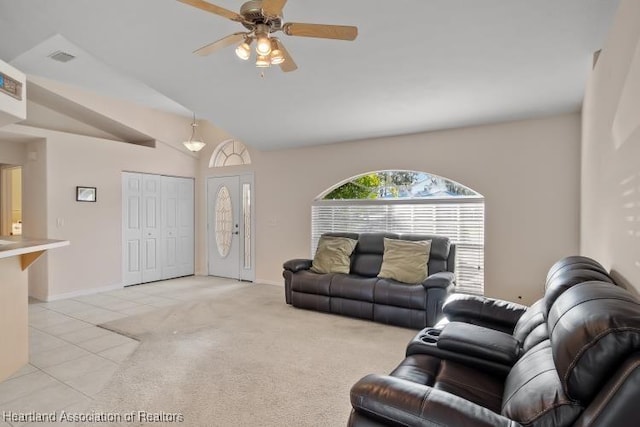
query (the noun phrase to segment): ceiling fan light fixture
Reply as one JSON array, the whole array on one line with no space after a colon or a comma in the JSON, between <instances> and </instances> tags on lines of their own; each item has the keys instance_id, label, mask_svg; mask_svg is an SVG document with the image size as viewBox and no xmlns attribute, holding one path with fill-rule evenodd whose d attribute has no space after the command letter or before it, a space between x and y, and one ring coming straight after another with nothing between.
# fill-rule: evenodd
<instances>
[{"instance_id":1,"label":"ceiling fan light fixture","mask_svg":"<svg viewBox=\"0 0 640 427\"><path fill-rule=\"evenodd\" d=\"M258 55L257 58L256 63L256 67L261 68L263 68L270 67L271 63L270 57L267 55Z\"/></svg>"},{"instance_id":2,"label":"ceiling fan light fixture","mask_svg":"<svg viewBox=\"0 0 640 427\"><path fill-rule=\"evenodd\" d=\"M279 50L273 50L271 53L270 60L271 64L276 65L278 65L284 62L285 60L283 53Z\"/></svg>"},{"instance_id":3,"label":"ceiling fan light fixture","mask_svg":"<svg viewBox=\"0 0 640 427\"><path fill-rule=\"evenodd\" d=\"M243 60L247 60L249 59L251 54L250 45L252 41L251 37L244 40L245 41L236 48L235 52L238 57Z\"/></svg>"},{"instance_id":4,"label":"ceiling fan light fixture","mask_svg":"<svg viewBox=\"0 0 640 427\"><path fill-rule=\"evenodd\" d=\"M187 149L193 152L197 152L201 150L206 144L200 136L197 129L198 125L195 118L195 112L193 116L193 121L191 125L192 128L191 135L188 141L184 141L183 144Z\"/></svg>"},{"instance_id":5,"label":"ceiling fan light fixture","mask_svg":"<svg viewBox=\"0 0 640 427\"><path fill-rule=\"evenodd\" d=\"M272 47L270 55L270 61L272 65L278 65L284 62L285 60L284 54L280 48L279 43L277 38L272 38Z\"/></svg>"},{"instance_id":6,"label":"ceiling fan light fixture","mask_svg":"<svg viewBox=\"0 0 640 427\"><path fill-rule=\"evenodd\" d=\"M210 3L211 0L177 0L180 2L227 19L242 25L246 31L236 32L195 50L194 54L205 56L230 46L235 46L236 55L243 60L249 60L252 56L251 50L255 41L255 50L257 54L256 67L267 67L277 64L283 73L295 71L298 67L285 46L281 44L275 36L277 32L281 32L287 36L350 41L356 40L358 33L358 28L354 26L290 22L283 22L283 9L288 0L243 0L239 13L227 9Z\"/></svg>"},{"instance_id":7,"label":"ceiling fan light fixture","mask_svg":"<svg viewBox=\"0 0 640 427\"><path fill-rule=\"evenodd\" d=\"M268 27L265 25L258 25L256 29L256 38L257 40L256 51L258 55L269 55L272 49L271 40L268 34Z\"/></svg>"}]
</instances>

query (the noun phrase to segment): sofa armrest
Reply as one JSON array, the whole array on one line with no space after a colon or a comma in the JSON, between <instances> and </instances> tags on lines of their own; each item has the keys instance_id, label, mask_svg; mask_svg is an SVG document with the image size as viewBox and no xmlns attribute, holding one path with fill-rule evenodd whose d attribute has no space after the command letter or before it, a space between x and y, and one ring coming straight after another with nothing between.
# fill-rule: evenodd
<instances>
[{"instance_id":1,"label":"sofa armrest","mask_svg":"<svg viewBox=\"0 0 640 427\"><path fill-rule=\"evenodd\" d=\"M520 344L514 336L500 331L462 322L450 322L442 329L437 341L437 348L457 354L466 355L486 361L491 361L508 366L513 366L520 356L521 350Z\"/></svg>"},{"instance_id":2,"label":"sofa armrest","mask_svg":"<svg viewBox=\"0 0 640 427\"><path fill-rule=\"evenodd\" d=\"M427 277L421 284L426 288L441 288L446 289L454 283L455 279L455 275L451 272L446 271L442 272L435 273Z\"/></svg>"},{"instance_id":3,"label":"sofa armrest","mask_svg":"<svg viewBox=\"0 0 640 427\"><path fill-rule=\"evenodd\" d=\"M449 320L473 323L482 326L504 325L508 329L512 330L520 318L529 307L517 303L475 295L465 294L453 294L448 297L443 306L443 312Z\"/></svg>"},{"instance_id":4,"label":"sofa armrest","mask_svg":"<svg viewBox=\"0 0 640 427\"><path fill-rule=\"evenodd\" d=\"M287 261L283 264L283 268L293 272L297 272L303 270L309 270L312 264L312 260L308 259L294 259Z\"/></svg>"},{"instance_id":5,"label":"sofa armrest","mask_svg":"<svg viewBox=\"0 0 640 427\"><path fill-rule=\"evenodd\" d=\"M363 415L368 415L376 419L401 425L473 426L485 427L515 427L519 424L488 409L452 394L427 386L391 376L384 376L372 374L363 378L354 385L351 390L351 402L355 411Z\"/></svg>"}]
</instances>

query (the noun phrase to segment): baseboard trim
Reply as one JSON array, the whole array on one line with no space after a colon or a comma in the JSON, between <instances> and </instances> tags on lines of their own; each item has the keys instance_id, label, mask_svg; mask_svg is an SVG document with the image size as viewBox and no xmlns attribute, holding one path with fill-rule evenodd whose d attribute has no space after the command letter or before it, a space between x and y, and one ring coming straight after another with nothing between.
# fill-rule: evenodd
<instances>
[{"instance_id":1,"label":"baseboard trim","mask_svg":"<svg viewBox=\"0 0 640 427\"><path fill-rule=\"evenodd\" d=\"M114 285L96 288L85 289L64 293L51 295L47 295L45 301L48 302L64 299L74 298L76 297L94 294L102 292L106 292L115 290L124 289L124 287L121 283L117 285Z\"/></svg>"}]
</instances>

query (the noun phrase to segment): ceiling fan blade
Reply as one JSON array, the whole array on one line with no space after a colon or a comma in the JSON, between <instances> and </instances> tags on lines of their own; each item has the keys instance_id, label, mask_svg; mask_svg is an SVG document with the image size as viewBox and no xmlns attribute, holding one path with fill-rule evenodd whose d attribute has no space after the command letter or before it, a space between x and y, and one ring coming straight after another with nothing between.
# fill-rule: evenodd
<instances>
[{"instance_id":1,"label":"ceiling fan blade","mask_svg":"<svg viewBox=\"0 0 640 427\"><path fill-rule=\"evenodd\" d=\"M286 23L283 27L283 32L288 35L295 36L335 39L342 40L353 40L357 37L358 31L357 27L353 26L327 25L319 24L297 23Z\"/></svg>"},{"instance_id":2,"label":"ceiling fan blade","mask_svg":"<svg viewBox=\"0 0 640 427\"><path fill-rule=\"evenodd\" d=\"M280 65L281 70L284 72L288 72L295 71L298 67L296 63L293 60L291 56L281 41L279 41L279 45L280 49L282 52L285 59Z\"/></svg>"},{"instance_id":3,"label":"ceiling fan blade","mask_svg":"<svg viewBox=\"0 0 640 427\"><path fill-rule=\"evenodd\" d=\"M235 33L218 40L212 43L206 45L194 51L193 53L201 56L205 56L231 45L238 43L243 40L248 33L244 33Z\"/></svg>"},{"instance_id":4,"label":"ceiling fan blade","mask_svg":"<svg viewBox=\"0 0 640 427\"><path fill-rule=\"evenodd\" d=\"M183 3L210 12L237 22L242 22L243 20L242 16L234 12L224 8L207 2L202 0L177 0Z\"/></svg>"},{"instance_id":5,"label":"ceiling fan blade","mask_svg":"<svg viewBox=\"0 0 640 427\"><path fill-rule=\"evenodd\" d=\"M263 15L270 17L274 17L281 16L283 8L287 1L288 0L263 0L262 5Z\"/></svg>"}]
</instances>

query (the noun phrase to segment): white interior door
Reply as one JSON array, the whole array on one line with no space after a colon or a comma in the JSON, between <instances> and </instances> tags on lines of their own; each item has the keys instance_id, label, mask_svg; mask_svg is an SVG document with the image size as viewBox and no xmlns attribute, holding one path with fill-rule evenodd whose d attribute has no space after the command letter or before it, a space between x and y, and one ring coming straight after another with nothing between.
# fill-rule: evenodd
<instances>
[{"instance_id":1,"label":"white interior door","mask_svg":"<svg viewBox=\"0 0 640 427\"><path fill-rule=\"evenodd\" d=\"M143 174L142 177L143 190L142 195L142 249L141 253L142 259L142 282L150 282L162 279L161 260L161 203L162 187L161 176Z\"/></svg>"},{"instance_id":2,"label":"white interior door","mask_svg":"<svg viewBox=\"0 0 640 427\"><path fill-rule=\"evenodd\" d=\"M178 235L177 257L178 273L179 276L193 275L195 271L195 236L194 197L194 180L187 178L176 178L178 182L178 197L177 201L178 207L177 231Z\"/></svg>"},{"instance_id":3,"label":"white interior door","mask_svg":"<svg viewBox=\"0 0 640 427\"><path fill-rule=\"evenodd\" d=\"M178 178L165 176L161 176L162 188L162 210L161 214L162 222L162 279L174 278L179 276L178 259L178 199L179 193L178 184L179 186Z\"/></svg>"},{"instance_id":4,"label":"white interior door","mask_svg":"<svg viewBox=\"0 0 640 427\"><path fill-rule=\"evenodd\" d=\"M209 274L215 276L240 279L240 219L239 215L240 209L240 177L235 175L230 177L217 177L208 179L208 230Z\"/></svg>"},{"instance_id":5,"label":"white interior door","mask_svg":"<svg viewBox=\"0 0 640 427\"><path fill-rule=\"evenodd\" d=\"M142 214L142 174L132 173L123 173L122 185L123 203L123 280L124 286L142 283L142 261L141 257L142 243L142 224L141 220Z\"/></svg>"}]
</instances>

